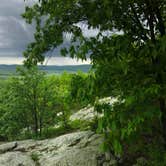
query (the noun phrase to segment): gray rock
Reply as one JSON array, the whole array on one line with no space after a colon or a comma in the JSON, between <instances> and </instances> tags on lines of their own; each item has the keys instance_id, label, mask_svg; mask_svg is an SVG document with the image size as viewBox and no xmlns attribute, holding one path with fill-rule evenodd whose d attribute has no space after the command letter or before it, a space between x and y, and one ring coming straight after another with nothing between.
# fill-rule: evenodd
<instances>
[{"instance_id":1,"label":"gray rock","mask_svg":"<svg viewBox=\"0 0 166 166\"><path fill-rule=\"evenodd\" d=\"M15 148L17 147L17 142L10 142L12 143L1 144L0 147L0 154L10 151L11 151Z\"/></svg>"},{"instance_id":2,"label":"gray rock","mask_svg":"<svg viewBox=\"0 0 166 166\"><path fill-rule=\"evenodd\" d=\"M94 107L86 107L82 109L75 113L76 114L71 115L70 119L71 121L78 120L84 120L89 121L93 120L95 116Z\"/></svg>"},{"instance_id":3,"label":"gray rock","mask_svg":"<svg viewBox=\"0 0 166 166\"><path fill-rule=\"evenodd\" d=\"M90 106L86 107L82 109L70 116L70 120L73 121L78 120L89 121L93 121L91 120L95 119L95 117L99 117L103 116L100 114L96 114L98 113L94 111L94 107L93 106ZM112 105L119 100L116 98L108 97L106 98L100 99L99 102L100 104L104 103L108 103L108 104Z\"/></svg>"},{"instance_id":4,"label":"gray rock","mask_svg":"<svg viewBox=\"0 0 166 166\"><path fill-rule=\"evenodd\" d=\"M27 155L20 152L9 152L7 153L1 154L0 157L0 166L35 166L35 164L33 160L32 160L30 156Z\"/></svg>"},{"instance_id":5,"label":"gray rock","mask_svg":"<svg viewBox=\"0 0 166 166\"><path fill-rule=\"evenodd\" d=\"M46 166L80 166L97 166L97 159L96 161L97 156L99 153L98 149L90 147L85 147L87 148L80 148L82 149L76 148L74 148L70 149L70 148L60 152L59 153L54 155L54 154L48 157L46 156L41 158L40 163L45 165Z\"/></svg>"},{"instance_id":6,"label":"gray rock","mask_svg":"<svg viewBox=\"0 0 166 166\"><path fill-rule=\"evenodd\" d=\"M49 139L38 141L33 140L19 141L17 143L17 147L14 147L14 143L10 143L2 145L3 149L10 149L10 153L8 150L3 151L3 154L0 154L0 166L32 166L37 163L42 166L97 166L99 162L100 163L106 162L109 163L114 158L110 158L110 161L108 161L107 162L105 157L98 157L100 156L104 156L104 155L100 150L99 146L103 141L103 137L90 131L84 131L80 132L77 132L64 135L61 136L53 139ZM32 161L34 160L32 156L37 156L37 161ZM4 148L7 147L9 148ZM108 160L108 156L107 159Z\"/></svg>"}]
</instances>

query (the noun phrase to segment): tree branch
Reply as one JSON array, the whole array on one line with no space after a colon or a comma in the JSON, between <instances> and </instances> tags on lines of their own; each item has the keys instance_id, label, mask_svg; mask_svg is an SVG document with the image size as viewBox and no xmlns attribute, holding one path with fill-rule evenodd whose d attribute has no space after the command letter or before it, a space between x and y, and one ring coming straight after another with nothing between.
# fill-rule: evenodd
<instances>
[{"instance_id":1,"label":"tree branch","mask_svg":"<svg viewBox=\"0 0 166 166\"><path fill-rule=\"evenodd\" d=\"M156 15L159 23L159 31L162 37L163 36L166 34L165 29L165 27L164 22L159 9L157 7L156 11Z\"/></svg>"},{"instance_id":2,"label":"tree branch","mask_svg":"<svg viewBox=\"0 0 166 166\"><path fill-rule=\"evenodd\" d=\"M143 33L143 40L146 40L144 41L148 40L148 36L147 38L145 31L144 33L145 30L139 19L136 11L132 3L130 3L130 6L134 15L134 16L139 28L140 28Z\"/></svg>"}]
</instances>

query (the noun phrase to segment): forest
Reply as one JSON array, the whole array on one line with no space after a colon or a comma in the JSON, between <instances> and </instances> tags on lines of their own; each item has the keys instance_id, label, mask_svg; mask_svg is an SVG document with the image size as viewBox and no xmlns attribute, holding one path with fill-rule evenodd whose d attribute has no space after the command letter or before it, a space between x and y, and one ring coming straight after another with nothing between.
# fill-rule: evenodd
<instances>
[{"instance_id":1,"label":"forest","mask_svg":"<svg viewBox=\"0 0 166 166\"><path fill-rule=\"evenodd\" d=\"M85 0L38 0L34 5L26 7L22 16L28 24L36 24L33 42L29 44L23 54L25 58L24 66L17 69L17 75L0 81L0 140L7 141L30 139L43 139L56 137L63 134L71 133L75 131L81 131L90 130L104 137L102 144L99 148L104 152L109 152L117 161L115 165L128 166L136 165L145 166L166 166L166 0L160 0ZM50 51L62 45L66 40L70 40L70 46L61 48L61 56L75 58L83 60L90 59L92 67L88 73L80 72L71 73L65 72L59 75L49 75L38 68L38 64L42 64L45 59L45 53ZM70 116L74 113L88 105L93 106L96 113L100 115L90 122L84 121L70 121ZM97 35L86 36L81 25L85 25L88 29L97 31ZM113 104L106 103L100 101L108 96L117 99Z\"/></svg>"},{"instance_id":2,"label":"forest","mask_svg":"<svg viewBox=\"0 0 166 166\"><path fill-rule=\"evenodd\" d=\"M0 136L1 140L7 140L9 141L17 139L25 139L32 138L36 139L40 138L41 139L56 136L79 128L79 121L78 124L70 124L69 119L68 119L72 112L88 105L90 101L95 100L92 97L92 86L90 80L90 76L86 73L80 72L71 74L66 72L60 75L49 75L34 66L29 69L20 66L17 70L18 75L1 80L0 93L1 91L0 102L0 108L1 112L0 121ZM59 125L59 128L54 128L55 125Z\"/></svg>"}]
</instances>

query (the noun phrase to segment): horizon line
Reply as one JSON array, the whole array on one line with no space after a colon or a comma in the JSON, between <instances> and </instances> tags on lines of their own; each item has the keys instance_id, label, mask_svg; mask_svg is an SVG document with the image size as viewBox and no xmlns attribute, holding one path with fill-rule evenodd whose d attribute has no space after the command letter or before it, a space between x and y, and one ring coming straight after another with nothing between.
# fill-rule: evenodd
<instances>
[{"instance_id":1,"label":"horizon line","mask_svg":"<svg viewBox=\"0 0 166 166\"><path fill-rule=\"evenodd\" d=\"M68 64L60 65L54 64L56 65L51 65L47 64L49 65L43 65L39 64L36 66L45 66L43 67L47 66L45 67L50 66L86 66L84 65L92 66L92 64ZM18 66L24 66L24 64L1 64L0 62L0 65L11 66L13 65Z\"/></svg>"}]
</instances>

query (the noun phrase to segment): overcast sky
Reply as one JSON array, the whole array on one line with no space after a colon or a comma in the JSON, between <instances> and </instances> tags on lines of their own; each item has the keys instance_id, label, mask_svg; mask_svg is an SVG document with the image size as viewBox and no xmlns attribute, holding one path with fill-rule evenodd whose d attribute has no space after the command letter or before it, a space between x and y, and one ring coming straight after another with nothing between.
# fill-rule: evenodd
<instances>
[{"instance_id":1,"label":"overcast sky","mask_svg":"<svg viewBox=\"0 0 166 166\"><path fill-rule=\"evenodd\" d=\"M0 0L0 64L19 64L23 61L22 53L25 49L28 43L32 42L33 41L33 37L34 27L25 23L21 16L21 13L23 13L26 5L27 5L27 1L25 4L24 0ZM89 61L85 62L81 62L81 61L77 62L76 60L72 60L68 58L58 57L59 58L54 58L48 61L48 64L65 65L76 64L89 63ZM85 34L87 35L92 34L92 35L96 33L97 32L93 30L89 31L85 30ZM31 4L37 0L28 0L28 5L33 5ZM54 55L57 56L59 55Z\"/></svg>"}]
</instances>

